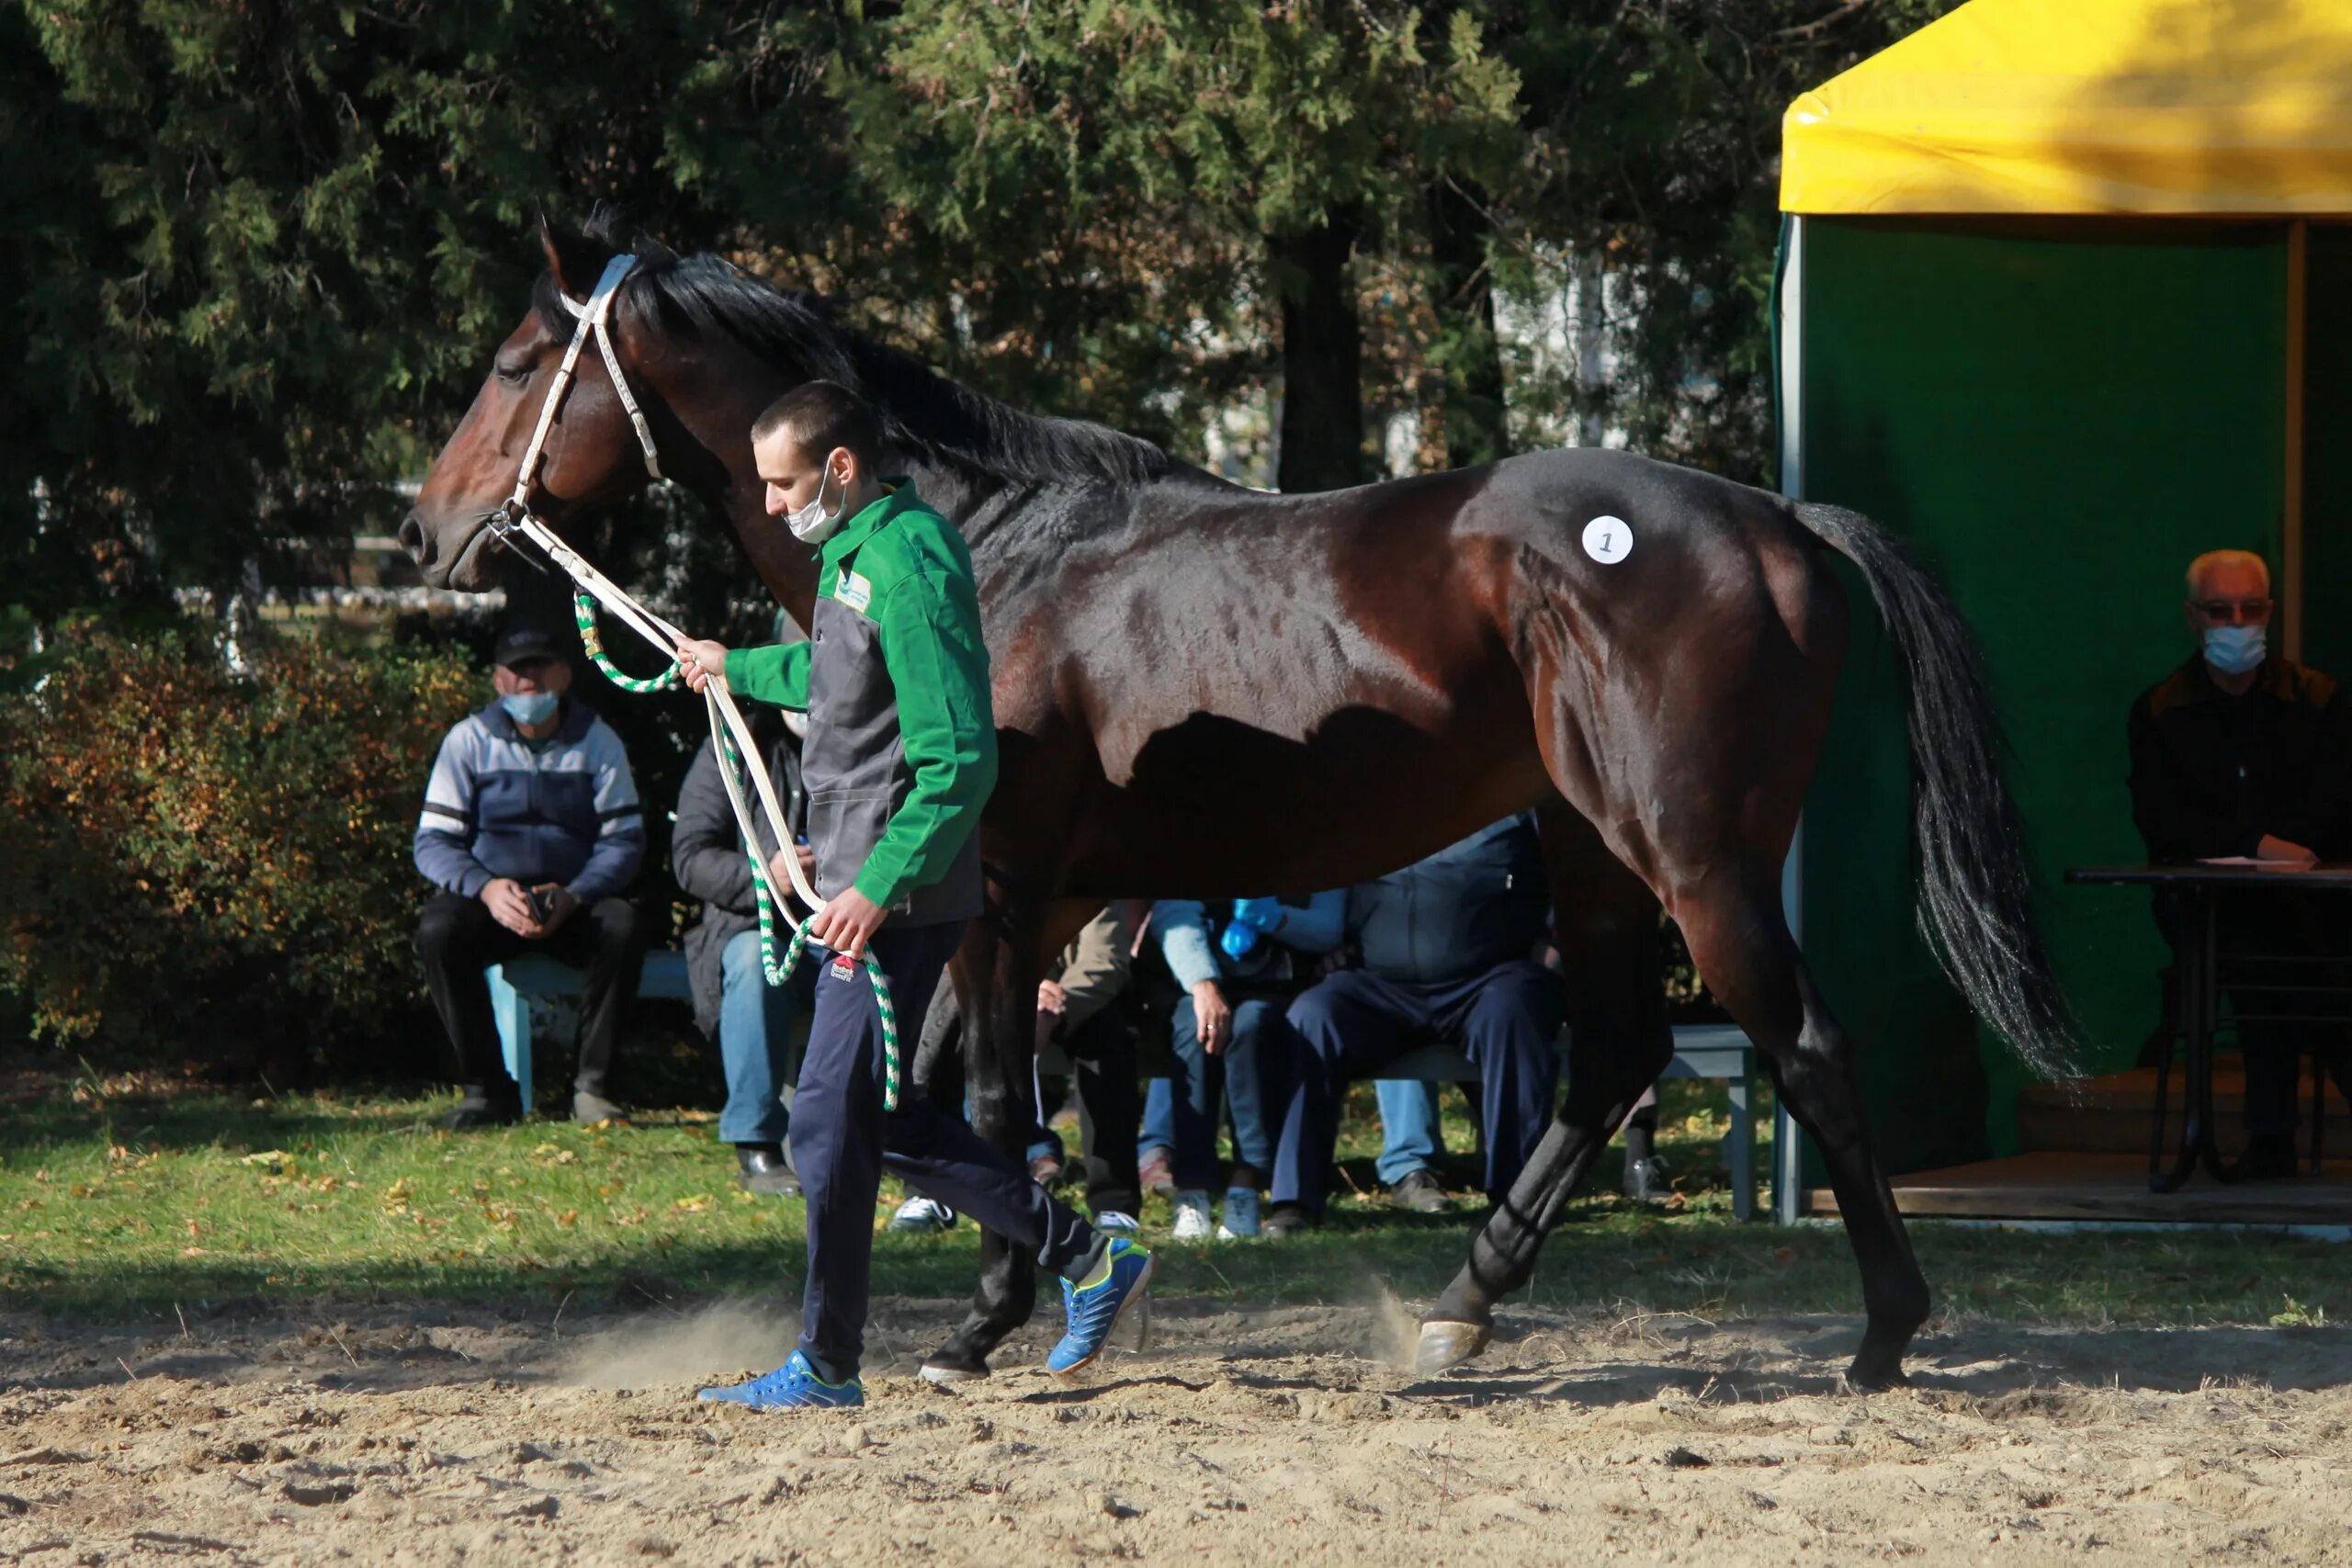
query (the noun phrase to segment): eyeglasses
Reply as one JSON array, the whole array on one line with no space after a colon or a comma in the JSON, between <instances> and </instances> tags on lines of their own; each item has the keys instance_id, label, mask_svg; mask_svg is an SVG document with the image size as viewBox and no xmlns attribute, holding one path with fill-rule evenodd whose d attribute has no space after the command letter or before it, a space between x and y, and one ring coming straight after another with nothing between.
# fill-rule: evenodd
<instances>
[{"instance_id":1,"label":"eyeglasses","mask_svg":"<svg viewBox=\"0 0 2352 1568\"><path fill-rule=\"evenodd\" d=\"M2273 601L2267 597L2236 600L2216 599L2193 602L2194 608L2208 624L2218 626L2239 624L2254 625L2267 623L2272 612Z\"/></svg>"}]
</instances>

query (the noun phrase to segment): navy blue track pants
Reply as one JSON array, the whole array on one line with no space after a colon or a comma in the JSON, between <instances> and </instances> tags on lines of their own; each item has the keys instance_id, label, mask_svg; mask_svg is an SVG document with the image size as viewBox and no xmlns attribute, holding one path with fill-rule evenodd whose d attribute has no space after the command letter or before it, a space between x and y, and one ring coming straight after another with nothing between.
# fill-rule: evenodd
<instances>
[{"instance_id":1,"label":"navy blue track pants","mask_svg":"<svg viewBox=\"0 0 2352 1568\"><path fill-rule=\"evenodd\" d=\"M808 1240L801 1348L831 1382L856 1373L869 1304L871 1259L880 1179L885 1168L915 1192L945 1204L1035 1255L1040 1267L1057 1273L1081 1272L1098 1241L1088 1223L1032 1180L1021 1162L987 1144L963 1120L920 1093L907 1074L897 1112L882 1111L885 1068L878 1010L863 964L844 976L831 955L812 948L808 956L820 964L809 1036L790 1118L791 1153L806 1201ZM945 965L961 942L963 921L899 928L886 925L868 944L889 980L904 1065L910 1070L916 1039Z\"/></svg>"}]
</instances>

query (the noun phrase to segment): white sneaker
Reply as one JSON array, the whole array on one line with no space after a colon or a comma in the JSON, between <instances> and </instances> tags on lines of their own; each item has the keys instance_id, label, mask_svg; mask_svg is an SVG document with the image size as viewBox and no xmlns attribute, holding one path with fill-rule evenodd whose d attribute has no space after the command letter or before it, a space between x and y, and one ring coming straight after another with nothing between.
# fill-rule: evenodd
<instances>
[{"instance_id":1,"label":"white sneaker","mask_svg":"<svg viewBox=\"0 0 2352 1568\"><path fill-rule=\"evenodd\" d=\"M957 1223L957 1213L951 1208L932 1199L918 1195L908 1199L898 1210L887 1226L889 1230L902 1232L944 1232Z\"/></svg>"},{"instance_id":2,"label":"white sneaker","mask_svg":"<svg viewBox=\"0 0 2352 1568\"><path fill-rule=\"evenodd\" d=\"M1207 1240L1213 1233L1208 1195L1204 1190L1185 1190L1176 1192L1173 1201L1174 1214L1172 1239L1179 1242Z\"/></svg>"},{"instance_id":3,"label":"white sneaker","mask_svg":"<svg viewBox=\"0 0 2352 1568\"><path fill-rule=\"evenodd\" d=\"M1091 1223L1096 1231L1111 1235L1135 1235L1140 1233L1139 1222L1135 1215L1121 1211L1106 1210L1095 1215Z\"/></svg>"},{"instance_id":4,"label":"white sneaker","mask_svg":"<svg viewBox=\"0 0 2352 1568\"><path fill-rule=\"evenodd\" d=\"M1225 1194L1222 1222L1216 1232L1221 1240L1257 1239L1261 1234L1260 1195L1255 1189L1231 1188Z\"/></svg>"}]
</instances>

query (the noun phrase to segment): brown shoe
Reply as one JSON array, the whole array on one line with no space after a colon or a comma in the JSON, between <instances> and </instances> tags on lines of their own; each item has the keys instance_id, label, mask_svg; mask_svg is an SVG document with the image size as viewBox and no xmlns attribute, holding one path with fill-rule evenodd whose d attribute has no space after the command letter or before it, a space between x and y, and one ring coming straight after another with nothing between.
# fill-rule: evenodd
<instances>
[{"instance_id":1,"label":"brown shoe","mask_svg":"<svg viewBox=\"0 0 2352 1568\"><path fill-rule=\"evenodd\" d=\"M1424 1167L1409 1172L1387 1188L1387 1195L1392 1204L1413 1213L1434 1213L1444 1212L1451 1207L1451 1201L1435 1174Z\"/></svg>"}]
</instances>

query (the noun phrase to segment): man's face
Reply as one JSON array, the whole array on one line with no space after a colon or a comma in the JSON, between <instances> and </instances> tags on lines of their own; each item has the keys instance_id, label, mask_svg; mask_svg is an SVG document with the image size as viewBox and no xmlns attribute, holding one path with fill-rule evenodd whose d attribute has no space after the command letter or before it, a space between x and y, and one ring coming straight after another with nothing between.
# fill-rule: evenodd
<instances>
[{"instance_id":1,"label":"man's face","mask_svg":"<svg viewBox=\"0 0 2352 1568\"><path fill-rule=\"evenodd\" d=\"M2272 610L2266 573L2247 562L2222 561L2206 567L2185 606L2188 628L2200 637L2208 627L2239 625L2267 625Z\"/></svg>"},{"instance_id":2,"label":"man's face","mask_svg":"<svg viewBox=\"0 0 2352 1568\"><path fill-rule=\"evenodd\" d=\"M571 670L566 661L541 658L529 658L514 664L495 666L493 672L493 686L500 695L548 693L560 695L571 684Z\"/></svg>"},{"instance_id":3,"label":"man's face","mask_svg":"<svg viewBox=\"0 0 2352 1568\"><path fill-rule=\"evenodd\" d=\"M754 445L755 468L765 487L764 510L768 515L780 517L808 504L822 490L830 504L838 505L856 480L856 458L845 448L834 448L821 462L808 453L794 434L787 430L776 432Z\"/></svg>"}]
</instances>

